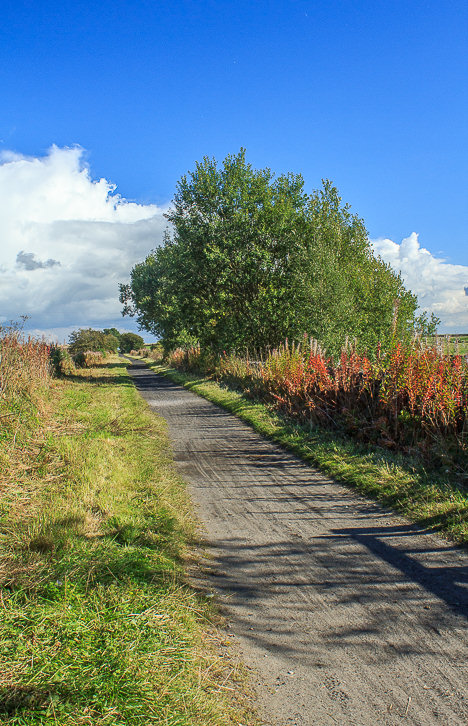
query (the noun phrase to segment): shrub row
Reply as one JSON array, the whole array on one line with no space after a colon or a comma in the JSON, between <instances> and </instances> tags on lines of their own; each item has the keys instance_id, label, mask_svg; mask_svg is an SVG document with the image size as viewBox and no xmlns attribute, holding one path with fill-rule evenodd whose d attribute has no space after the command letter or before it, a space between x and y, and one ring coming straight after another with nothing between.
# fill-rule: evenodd
<instances>
[{"instance_id":1,"label":"shrub row","mask_svg":"<svg viewBox=\"0 0 468 726\"><path fill-rule=\"evenodd\" d=\"M372 358L357 352L354 346L346 345L337 361L328 358L315 341L305 341L302 345L284 345L252 360L249 356L226 355L216 356L194 347L187 350L177 349L168 355L167 363L180 369L200 372L226 382L269 404L303 423L343 430L362 441L369 441L388 448L421 453L426 457L459 459L467 455L468 433L468 364L465 356L450 354L435 346L422 345L419 341L405 346L398 342L385 356L378 350Z\"/></svg>"},{"instance_id":2,"label":"shrub row","mask_svg":"<svg viewBox=\"0 0 468 726\"><path fill-rule=\"evenodd\" d=\"M51 346L50 353L50 361L54 374L58 376L71 374L77 368L90 368L99 364L106 355L99 351L80 351L72 356L67 348L59 345Z\"/></svg>"},{"instance_id":3,"label":"shrub row","mask_svg":"<svg viewBox=\"0 0 468 726\"><path fill-rule=\"evenodd\" d=\"M50 377L50 367L49 362L50 346L42 341L24 337L20 327L14 326L0 328L0 414L3 425L6 420L20 411L24 403L32 401L40 388L48 384Z\"/></svg>"}]
</instances>

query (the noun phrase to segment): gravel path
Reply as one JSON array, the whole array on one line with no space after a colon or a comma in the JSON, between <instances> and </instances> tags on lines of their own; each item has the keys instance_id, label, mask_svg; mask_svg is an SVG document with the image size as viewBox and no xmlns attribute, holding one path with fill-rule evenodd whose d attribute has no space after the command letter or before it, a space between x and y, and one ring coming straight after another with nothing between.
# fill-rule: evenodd
<instances>
[{"instance_id":1,"label":"gravel path","mask_svg":"<svg viewBox=\"0 0 468 726\"><path fill-rule=\"evenodd\" d=\"M209 544L211 581L218 591L244 662L253 669L261 711L267 724L365 726L408 724L421 726L436 724L464 726L468 723L468 629L467 554L337 484L261 436L237 418L137 363L129 369L143 397L168 423L177 465L188 484Z\"/></svg>"}]
</instances>

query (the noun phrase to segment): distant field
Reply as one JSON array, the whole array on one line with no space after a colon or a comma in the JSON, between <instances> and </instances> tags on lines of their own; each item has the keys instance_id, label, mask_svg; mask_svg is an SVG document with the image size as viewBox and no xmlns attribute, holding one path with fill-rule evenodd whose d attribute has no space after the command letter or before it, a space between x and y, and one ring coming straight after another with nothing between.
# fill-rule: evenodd
<instances>
[{"instance_id":1,"label":"distant field","mask_svg":"<svg viewBox=\"0 0 468 726\"><path fill-rule=\"evenodd\" d=\"M459 335L440 335L431 340L431 342L439 344L448 348L449 352L454 354L458 353L462 355L468 355L468 334L463 334Z\"/></svg>"}]
</instances>

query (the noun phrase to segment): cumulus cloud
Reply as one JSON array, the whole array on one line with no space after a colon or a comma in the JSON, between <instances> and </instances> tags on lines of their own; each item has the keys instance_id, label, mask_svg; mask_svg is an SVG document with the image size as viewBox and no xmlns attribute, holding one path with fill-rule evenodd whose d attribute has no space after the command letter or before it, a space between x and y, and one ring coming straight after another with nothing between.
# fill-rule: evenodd
<instances>
[{"instance_id":1,"label":"cumulus cloud","mask_svg":"<svg viewBox=\"0 0 468 726\"><path fill-rule=\"evenodd\" d=\"M122 323L132 330L132 322L121 318L117 283L127 281L131 268L161 242L167 223L163 216L164 210L154 205L142 205L127 200L116 194L116 187L106 179L93 180L81 148L59 148L54 145L44 157L27 157L10 152L0 153L0 323L29 315L28 327L40 333L55 335L61 340L76 327L119 327ZM422 308L442 318L442 329L448 332L468 331L468 267L449 263L420 246L417 234L413 233L399 244L387 239L372 240L375 251L397 271L401 271L405 284L417 294Z\"/></svg>"},{"instance_id":2,"label":"cumulus cloud","mask_svg":"<svg viewBox=\"0 0 468 726\"><path fill-rule=\"evenodd\" d=\"M133 265L144 258L152 248L160 244L167 223L163 216L164 210L154 205L142 205L126 200L117 194L115 186L105 179L94 180L84 160L84 151L80 148L60 148L53 146L45 156L31 158L8 152L0 155L0 322L17 319L21 315L29 315L29 327L41 330L86 326L90 324L105 327L111 321L119 320L121 306L118 300L118 282L125 282Z\"/></svg>"},{"instance_id":3,"label":"cumulus cloud","mask_svg":"<svg viewBox=\"0 0 468 726\"><path fill-rule=\"evenodd\" d=\"M421 247L417 233L413 233L399 244L389 239L377 239L372 241L375 252L394 269L401 274L406 286L417 295L422 309L433 313L442 320L440 332L468 332L468 266L455 265L433 255L425 248Z\"/></svg>"}]
</instances>

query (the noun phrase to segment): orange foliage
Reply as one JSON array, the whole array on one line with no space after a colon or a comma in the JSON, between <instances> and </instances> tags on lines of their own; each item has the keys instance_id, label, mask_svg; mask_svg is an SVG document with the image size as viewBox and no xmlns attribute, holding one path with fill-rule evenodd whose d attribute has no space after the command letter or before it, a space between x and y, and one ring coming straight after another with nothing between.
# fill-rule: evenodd
<instances>
[{"instance_id":1,"label":"orange foliage","mask_svg":"<svg viewBox=\"0 0 468 726\"><path fill-rule=\"evenodd\" d=\"M389 354L382 356L380 346L373 358L357 352L354 346L346 345L336 363L321 351L316 341L306 341L301 345L284 345L253 361L247 356L223 355L216 359L198 348L174 351L169 357L170 365L187 370L196 370L233 383L250 394L267 401L277 409L304 422L344 429L362 440L371 440L392 448L418 447L423 450L435 441L450 440L466 450L468 431L468 364L466 359L444 353L434 347L423 347L418 342L408 347L398 343Z\"/></svg>"}]
</instances>

